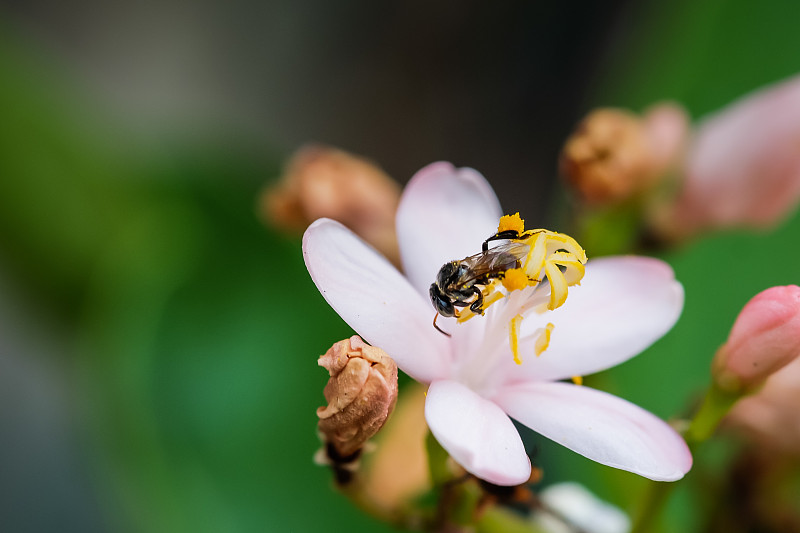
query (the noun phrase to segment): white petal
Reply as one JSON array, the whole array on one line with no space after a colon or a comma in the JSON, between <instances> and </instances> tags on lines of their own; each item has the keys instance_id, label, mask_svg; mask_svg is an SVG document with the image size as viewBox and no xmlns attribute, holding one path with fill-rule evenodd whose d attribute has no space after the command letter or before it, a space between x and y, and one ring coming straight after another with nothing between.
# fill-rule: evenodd
<instances>
[{"instance_id":1,"label":"white petal","mask_svg":"<svg viewBox=\"0 0 800 533\"><path fill-rule=\"evenodd\" d=\"M510 416L539 433L594 461L659 481L673 481L681 478L691 468L692 458L686 443L670 426L650 413L629 402L601 391L566 383L553 382L518 384L503 391L494 399Z\"/></svg>"},{"instance_id":2,"label":"white petal","mask_svg":"<svg viewBox=\"0 0 800 533\"><path fill-rule=\"evenodd\" d=\"M562 482L548 487L539 493L539 498L546 507L554 511L585 533L628 533L631 529L631 521L623 511L615 506L602 500L578 483L572 482ZM550 516L542 513L542 518ZM572 528L566 528L569 532Z\"/></svg>"},{"instance_id":3,"label":"white petal","mask_svg":"<svg viewBox=\"0 0 800 533\"><path fill-rule=\"evenodd\" d=\"M640 353L671 329L680 315L683 305L683 288L675 279L671 267L660 260L644 257L622 256L591 260L587 265L586 274L580 286L570 287L566 303L558 309L540 314L531 313L523 323L523 336L551 322L554 326L548 349L537 358L534 354L534 337L521 344L522 367L505 365L504 373L509 380L531 379L547 381L594 373L617 365Z\"/></svg>"},{"instance_id":4,"label":"white petal","mask_svg":"<svg viewBox=\"0 0 800 533\"><path fill-rule=\"evenodd\" d=\"M388 261L341 224L329 219L319 219L308 228L303 239L303 252L306 265L313 280L328 303L351 327L369 343L386 351L396 362L399 368L419 381L429 382L446 376L451 358L449 342L445 336L435 330L432 325L433 314L429 304Z\"/></svg>"},{"instance_id":5,"label":"white petal","mask_svg":"<svg viewBox=\"0 0 800 533\"><path fill-rule=\"evenodd\" d=\"M398 239L405 272L414 287L427 296L429 288L442 265L451 260L457 260L480 252L482 242L496 231L502 213L498 200L487 181L477 171L467 168L456 169L450 163L438 162L423 168L410 180L402 195L396 218Z\"/></svg>"},{"instance_id":6,"label":"white petal","mask_svg":"<svg viewBox=\"0 0 800 533\"><path fill-rule=\"evenodd\" d=\"M475 476L498 485L517 485L527 481L531 471L530 462L518 432L509 418L496 404L480 396L462 384L452 381L439 381L432 383L427 393L425 415L429 428L438 441L458 463Z\"/></svg>"}]
</instances>

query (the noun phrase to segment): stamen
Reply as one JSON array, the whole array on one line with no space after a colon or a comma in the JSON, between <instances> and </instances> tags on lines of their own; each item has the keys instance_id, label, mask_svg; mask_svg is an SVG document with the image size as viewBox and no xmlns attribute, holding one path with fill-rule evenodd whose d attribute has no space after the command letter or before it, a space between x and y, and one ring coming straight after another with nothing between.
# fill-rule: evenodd
<instances>
[{"instance_id":1,"label":"stamen","mask_svg":"<svg viewBox=\"0 0 800 533\"><path fill-rule=\"evenodd\" d=\"M531 281L530 285L535 285L543 269L550 283L551 289L551 299L548 308L552 310L562 306L566 300L569 286L578 285L585 273L584 265L587 261L584 250L571 237L546 230L536 230L527 232L522 242L528 245L530 249L522 268Z\"/></svg>"},{"instance_id":2,"label":"stamen","mask_svg":"<svg viewBox=\"0 0 800 533\"><path fill-rule=\"evenodd\" d=\"M548 323L546 327L541 329L541 332L535 343L535 353L537 357L544 353L549 346L552 330L553 332L554 326L552 323Z\"/></svg>"},{"instance_id":3,"label":"stamen","mask_svg":"<svg viewBox=\"0 0 800 533\"><path fill-rule=\"evenodd\" d=\"M530 249L522 266L528 276L536 279L540 279L540 274L545 265L545 259L547 251L547 231L541 231L526 238L523 242L529 245Z\"/></svg>"},{"instance_id":4,"label":"stamen","mask_svg":"<svg viewBox=\"0 0 800 533\"><path fill-rule=\"evenodd\" d=\"M550 284L550 302L548 306L548 310L553 310L564 304L568 295L568 285L565 277L558 267L558 265L552 262L548 261L545 267L545 272Z\"/></svg>"},{"instance_id":5,"label":"stamen","mask_svg":"<svg viewBox=\"0 0 800 533\"><path fill-rule=\"evenodd\" d=\"M522 361L519 355L519 333L523 316L519 314L512 318L509 324L509 341L515 364L521 365Z\"/></svg>"},{"instance_id":6,"label":"stamen","mask_svg":"<svg viewBox=\"0 0 800 533\"><path fill-rule=\"evenodd\" d=\"M574 376L570 379L572 380L574 384L579 386L583 385L583 377L581 376Z\"/></svg>"}]
</instances>

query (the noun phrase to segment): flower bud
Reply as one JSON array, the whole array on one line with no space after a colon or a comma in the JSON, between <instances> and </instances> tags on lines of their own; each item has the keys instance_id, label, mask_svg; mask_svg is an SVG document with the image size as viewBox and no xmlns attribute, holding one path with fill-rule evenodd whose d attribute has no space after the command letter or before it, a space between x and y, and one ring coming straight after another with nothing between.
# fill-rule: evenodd
<instances>
[{"instance_id":1,"label":"flower bud","mask_svg":"<svg viewBox=\"0 0 800 533\"><path fill-rule=\"evenodd\" d=\"M738 227L770 227L792 212L800 199L800 84L800 76L763 89L745 97L702 121L698 126L687 157L684 182L670 217L674 237L681 238L708 230Z\"/></svg>"},{"instance_id":2,"label":"flower bud","mask_svg":"<svg viewBox=\"0 0 800 533\"><path fill-rule=\"evenodd\" d=\"M712 372L719 387L727 392L742 393L751 391L763 383L765 379L797 358L800 353L800 287L792 285L770 288L758 294L745 305L734 324L727 342L719 349L712 364Z\"/></svg>"},{"instance_id":3,"label":"flower bud","mask_svg":"<svg viewBox=\"0 0 800 533\"><path fill-rule=\"evenodd\" d=\"M395 215L399 201L400 191L399 185L375 165L364 159L333 148L318 146L307 146L297 151L287 164L284 175L278 183L268 188L262 196L261 211L268 222L286 231L303 232L310 223L319 218L327 217L343 223L382 253L394 263L399 265L399 251L395 230Z\"/></svg>"},{"instance_id":4,"label":"flower bud","mask_svg":"<svg viewBox=\"0 0 800 533\"><path fill-rule=\"evenodd\" d=\"M686 116L682 109L673 104L663 104L653 108L642 118L628 111L616 109L599 109L594 111L583 120L563 148L560 161L560 172L587 202L595 204L610 204L622 202L651 187L666 170L674 164L682 147L687 128Z\"/></svg>"},{"instance_id":5,"label":"flower bud","mask_svg":"<svg viewBox=\"0 0 800 533\"><path fill-rule=\"evenodd\" d=\"M358 335L348 339L338 342L319 358L318 364L329 370L330 378L324 389L324 395L329 405L317 409L318 427L328 445L333 447L338 457L343 458L356 454L365 442L379 431L393 410L397 397L397 365L382 349L367 345Z\"/></svg>"}]
</instances>

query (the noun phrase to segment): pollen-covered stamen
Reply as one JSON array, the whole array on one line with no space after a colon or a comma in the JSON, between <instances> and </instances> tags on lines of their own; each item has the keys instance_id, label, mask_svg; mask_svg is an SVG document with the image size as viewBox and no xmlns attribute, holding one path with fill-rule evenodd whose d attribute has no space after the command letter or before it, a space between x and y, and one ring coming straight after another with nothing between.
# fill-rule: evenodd
<instances>
[{"instance_id":1,"label":"pollen-covered stamen","mask_svg":"<svg viewBox=\"0 0 800 533\"><path fill-rule=\"evenodd\" d=\"M522 267L530 279L541 279L542 270L551 284L551 300L549 308L554 310L566 301L568 286L579 284L585 272L584 265L586 261L585 251L570 237L545 230L540 230L535 234L522 241L532 247ZM565 268L563 273L560 267Z\"/></svg>"},{"instance_id":2,"label":"pollen-covered stamen","mask_svg":"<svg viewBox=\"0 0 800 533\"><path fill-rule=\"evenodd\" d=\"M500 283L507 292L515 291L539 284L543 276L547 277L550 283L551 297L548 308L553 310L566 302L568 287L579 284L585 272L584 265L587 261L585 252L572 237L543 229L524 231L524 222L517 213L513 215L506 215L501 218L498 227L498 235L505 232L515 232L518 236L508 239L524 244L529 248L527 254L520 258L520 268L513 268L506 271L489 285L486 290L496 290ZM490 305L486 296L488 292L483 295L487 301L482 308L485 309Z\"/></svg>"},{"instance_id":3,"label":"pollen-covered stamen","mask_svg":"<svg viewBox=\"0 0 800 533\"><path fill-rule=\"evenodd\" d=\"M540 328L537 332L538 336L535 345L535 353L537 357L541 355L549 346L550 342L551 334L555 326L551 323L548 323L545 328Z\"/></svg>"},{"instance_id":4,"label":"pollen-covered stamen","mask_svg":"<svg viewBox=\"0 0 800 533\"><path fill-rule=\"evenodd\" d=\"M520 290L528 286L536 286L544 273L549 281L551 290L551 298L548 308L552 310L564 304L567 297L568 287L579 284L585 272L584 265L587 259L584 251L572 237L543 229L523 231L522 222L518 215L504 216L501 220L498 228L500 232L510 229L519 232L519 242L528 245L529 250L521 264L521 268L507 270L502 280L503 287L508 291Z\"/></svg>"},{"instance_id":5,"label":"pollen-covered stamen","mask_svg":"<svg viewBox=\"0 0 800 533\"><path fill-rule=\"evenodd\" d=\"M501 217L498 227L498 235L504 232L516 232L517 237L510 239L528 245L528 253L520 262L520 267L507 270L502 277L492 283L491 288L496 291L500 283L508 294L530 287L536 287L545 275L549 283L550 297L547 309L553 310L566 303L569 287L579 284L585 273L586 254L577 242L569 236L543 229L524 231L524 221L517 214ZM522 364L519 352L519 332L523 316L521 311L511 319L509 325L509 341L514 360L518 364ZM538 357L547 349L554 326L550 323L536 333L535 352ZM484 309L492 304L487 300Z\"/></svg>"},{"instance_id":6,"label":"pollen-covered stamen","mask_svg":"<svg viewBox=\"0 0 800 533\"><path fill-rule=\"evenodd\" d=\"M545 271L551 287L550 302L547 309L553 310L564 304L567 298L568 291L568 287L579 283L585 273L585 266L571 254L564 252L555 252L546 259L545 264Z\"/></svg>"},{"instance_id":7,"label":"pollen-covered stamen","mask_svg":"<svg viewBox=\"0 0 800 533\"><path fill-rule=\"evenodd\" d=\"M512 318L509 324L509 342L515 363L521 366L522 362L519 353L519 337L520 329L523 317L520 313Z\"/></svg>"}]
</instances>

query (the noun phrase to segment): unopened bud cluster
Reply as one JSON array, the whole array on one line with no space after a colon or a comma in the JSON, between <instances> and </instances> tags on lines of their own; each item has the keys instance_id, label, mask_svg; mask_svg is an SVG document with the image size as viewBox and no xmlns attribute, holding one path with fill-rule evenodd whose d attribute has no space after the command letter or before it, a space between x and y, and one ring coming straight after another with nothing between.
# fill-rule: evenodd
<instances>
[{"instance_id":1,"label":"unopened bud cluster","mask_svg":"<svg viewBox=\"0 0 800 533\"><path fill-rule=\"evenodd\" d=\"M356 454L363 446L365 442L379 431L393 410L397 397L397 365L382 349L366 344L358 335L335 343L317 362L329 371L330 378L324 390L328 406L318 408L317 413L319 420L318 427L327 445L333 448L338 457L343 458Z\"/></svg>"},{"instance_id":2,"label":"unopened bud cluster","mask_svg":"<svg viewBox=\"0 0 800 533\"><path fill-rule=\"evenodd\" d=\"M593 111L580 123L563 148L560 161L560 169L563 176L585 201L594 204L611 204L621 202L651 187L675 161L684 141L688 121L682 109L670 104L660 104L641 117L625 110L604 108Z\"/></svg>"},{"instance_id":3,"label":"unopened bud cluster","mask_svg":"<svg viewBox=\"0 0 800 533\"><path fill-rule=\"evenodd\" d=\"M288 231L302 232L313 221L320 218L330 218L338 221L348 227L395 263L399 265L399 254L394 224L400 193L399 185L374 164L364 159L334 148L314 145L299 149L288 162L283 176L279 182L267 189L262 198L262 211L265 218L270 224Z\"/></svg>"}]
</instances>

